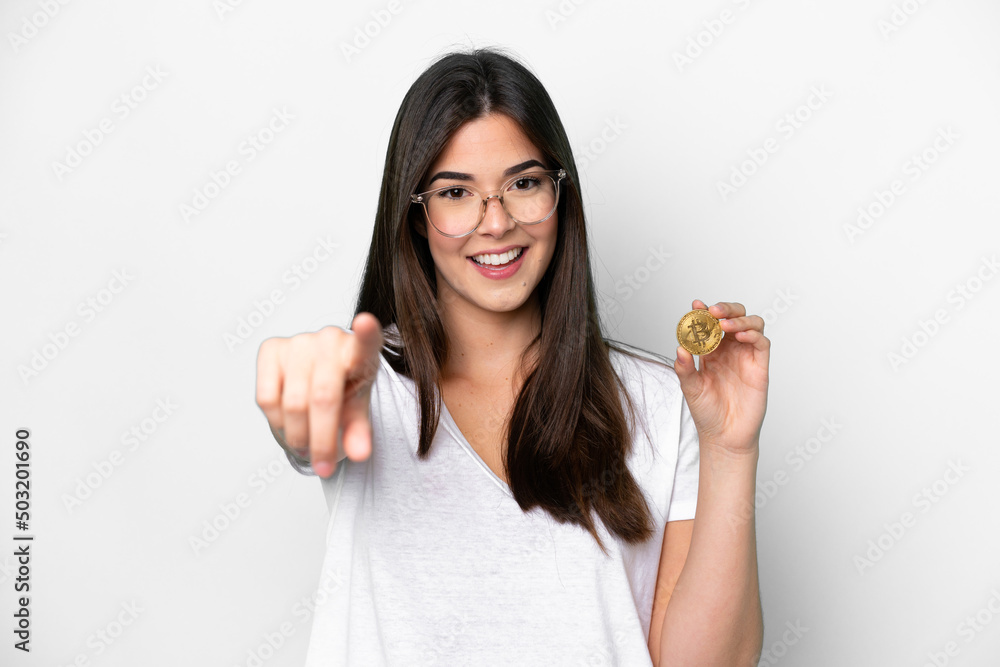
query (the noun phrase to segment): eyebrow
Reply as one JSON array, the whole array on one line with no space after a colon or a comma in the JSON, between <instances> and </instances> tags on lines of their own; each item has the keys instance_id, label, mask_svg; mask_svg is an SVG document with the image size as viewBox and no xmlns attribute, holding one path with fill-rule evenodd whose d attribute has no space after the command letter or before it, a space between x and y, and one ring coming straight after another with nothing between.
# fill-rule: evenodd
<instances>
[{"instance_id":1,"label":"eyebrow","mask_svg":"<svg viewBox=\"0 0 1000 667\"><path fill-rule=\"evenodd\" d=\"M442 171L435 174L427 183L427 187L437 179L445 179L470 181L474 179L473 175L467 173L448 171ZM536 159L531 159L511 167L504 171L503 177L508 177L535 166L544 168L544 165Z\"/></svg>"}]
</instances>

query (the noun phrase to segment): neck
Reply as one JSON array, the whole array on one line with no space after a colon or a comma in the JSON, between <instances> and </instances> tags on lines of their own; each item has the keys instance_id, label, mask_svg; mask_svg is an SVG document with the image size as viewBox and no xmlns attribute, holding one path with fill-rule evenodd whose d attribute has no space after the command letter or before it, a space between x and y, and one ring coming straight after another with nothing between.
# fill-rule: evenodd
<instances>
[{"instance_id":1,"label":"neck","mask_svg":"<svg viewBox=\"0 0 1000 667\"><path fill-rule=\"evenodd\" d=\"M442 323L448 339L448 356L441 371L442 379L474 379L486 382L493 382L502 377L510 379L524 350L540 331L541 319L536 292L521 306L515 310L506 312L485 311L463 300L453 300L448 306L440 298Z\"/></svg>"}]
</instances>

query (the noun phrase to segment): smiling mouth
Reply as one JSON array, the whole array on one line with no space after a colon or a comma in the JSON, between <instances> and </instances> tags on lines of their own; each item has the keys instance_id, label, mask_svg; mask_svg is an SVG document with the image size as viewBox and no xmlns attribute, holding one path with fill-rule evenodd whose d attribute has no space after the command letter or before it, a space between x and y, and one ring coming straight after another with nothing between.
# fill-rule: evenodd
<instances>
[{"instance_id":1,"label":"smiling mouth","mask_svg":"<svg viewBox=\"0 0 1000 667\"><path fill-rule=\"evenodd\" d=\"M472 256L469 258L479 265L494 268L501 268L510 264L517 260L526 249L522 247L518 247L504 253L494 254L483 254Z\"/></svg>"}]
</instances>

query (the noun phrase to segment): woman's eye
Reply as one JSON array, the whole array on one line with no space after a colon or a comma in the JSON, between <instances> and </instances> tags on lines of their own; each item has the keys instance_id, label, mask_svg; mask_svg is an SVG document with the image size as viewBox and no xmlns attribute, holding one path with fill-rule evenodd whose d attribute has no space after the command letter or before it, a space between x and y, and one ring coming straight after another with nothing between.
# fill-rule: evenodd
<instances>
[{"instance_id":1,"label":"woman's eye","mask_svg":"<svg viewBox=\"0 0 1000 667\"><path fill-rule=\"evenodd\" d=\"M465 188L457 187L440 191L437 196L446 199L458 199L467 196L468 192Z\"/></svg>"},{"instance_id":2,"label":"woman's eye","mask_svg":"<svg viewBox=\"0 0 1000 667\"><path fill-rule=\"evenodd\" d=\"M525 177L517 180L512 184L511 189L516 190L528 190L538 186L539 180L534 177Z\"/></svg>"}]
</instances>

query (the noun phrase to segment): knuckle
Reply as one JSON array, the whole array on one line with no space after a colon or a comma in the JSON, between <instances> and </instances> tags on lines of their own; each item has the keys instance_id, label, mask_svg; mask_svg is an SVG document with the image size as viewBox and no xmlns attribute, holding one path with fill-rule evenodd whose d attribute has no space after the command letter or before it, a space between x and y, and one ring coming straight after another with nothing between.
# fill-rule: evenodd
<instances>
[{"instance_id":1,"label":"knuckle","mask_svg":"<svg viewBox=\"0 0 1000 667\"><path fill-rule=\"evenodd\" d=\"M260 343L258 350L258 358L260 358L271 353L275 347L277 342L275 338L266 338Z\"/></svg>"},{"instance_id":2,"label":"knuckle","mask_svg":"<svg viewBox=\"0 0 1000 667\"><path fill-rule=\"evenodd\" d=\"M308 403L305 396L298 392L286 392L282 399L282 409L287 413L298 415L304 413L308 407Z\"/></svg>"},{"instance_id":3,"label":"knuckle","mask_svg":"<svg viewBox=\"0 0 1000 667\"><path fill-rule=\"evenodd\" d=\"M330 344L342 340L347 334L339 327L332 325L327 325L321 329L315 334L318 340L325 344Z\"/></svg>"},{"instance_id":4,"label":"knuckle","mask_svg":"<svg viewBox=\"0 0 1000 667\"><path fill-rule=\"evenodd\" d=\"M313 387L309 399L309 405L321 408L327 408L333 406L338 400L338 392L334 384L329 382L321 382Z\"/></svg>"},{"instance_id":5,"label":"knuckle","mask_svg":"<svg viewBox=\"0 0 1000 667\"><path fill-rule=\"evenodd\" d=\"M312 347L319 334L316 332L303 332L298 334L297 334L290 339L290 344L294 352L299 353Z\"/></svg>"},{"instance_id":6,"label":"knuckle","mask_svg":"<svg viewBox=\"0 0 1000 667\"><path fill-rule=\"evenodd\" d=\"M262 409L271 409L277 407L277 401L274 395L274 392L269 388L266 390L262 388L259 388L255 399L258 406Z\"/></svg>"},{"instance_id":7,"label":"knuckle","mask_svg":"<svg viewBox=\"0 0 1000 667\"><path fill-rule=\"evenodd\" d=\"M290 343L291 339L282 337L272 337L264 340L259 347L258 352L258 361L275 358L280 359L285 348Z\"/></svg>"}]
</instances>

